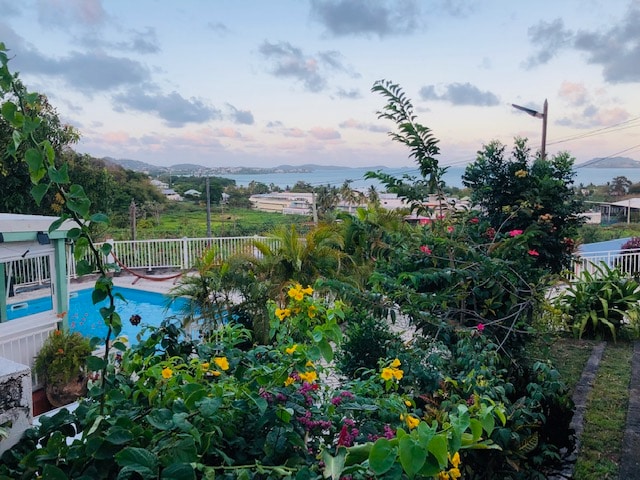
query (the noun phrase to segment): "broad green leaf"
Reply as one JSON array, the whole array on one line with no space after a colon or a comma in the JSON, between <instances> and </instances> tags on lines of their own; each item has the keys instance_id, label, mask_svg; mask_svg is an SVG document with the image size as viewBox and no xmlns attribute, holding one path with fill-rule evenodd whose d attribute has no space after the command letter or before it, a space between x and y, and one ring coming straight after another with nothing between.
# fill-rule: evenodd
<instances>
[{"instance_id":1,"label":"broad green leaf","mask_svg":"<svg viewBox=\"0 0 640 480\"><path fill-rule=\"evenodd\" d=\"M31 188L31 192L30 192L35 201L38 206L41 202L47 192L49 188L49 184L41 183L43 184L39 184L35 185Z\"/></svg>"},{"instance_id":2,"label":"broad green leaf","mask_svg":"<svg viewBox=\"0 0 640 480\"><path fill-rule=\"evenodd\" d=\"M101 302L106 299L108 295L106 290L95 288L92 292L92 303L95 305Z\"/></svg>"},{"instance_id":3,"label":"broad green leaf","mask_svg":"<svg viewBox=\"0 0 640 480\"><path fill-rule=\"evenodd\" d=\"M80 276L81 276L93 273L95 269L93 265L91 265L88 261L84 260L81 260L76 263L76 273Z\"/></svg>"},{"instance_id":4,"label":"broad green leaf","mask_svg":"<svg viewBox=\"0 0 640 480\"><path fill-rule=\"evenodd\" d=\"M426 451L416 442L412 436L407 435L399 440L399 456L402 467L409 478L413 478L418 471L422 468L426 460Z\"/></svg>"},{"instance_id":5,"label":"broad green leaf","mask_svg":"<svg viewBox=\"0 0 640 480\"><path fill-rule=\"evenodd\" d=\"M44 165L42 153L38 149L30 148L25 153L25 159L28 165L31 179L34 184L38 182L43 177L46 172Z\"/></svg>"},{"instance_id":6,"label":"broad green leaf","mask_svg":"<svg viewBox=\"0 0 640 480\"><path fill-rule=\"evenodd\" d=\"M435 435L431 440L428 447L428 451L433 454L438 462L440 469L445 469L448 464L448 450L447 439L445 434L441 433L442 434Z\"/></svg>"},{"instance_id":7,"label":"broad green leaf","mask_svg":"<svg viewBox=\"0 0 640 480\"><path fill-rule=\"evenodd\" d=\"M105 365L104 359L100 357L94 356L89 356L87 359L87 367L89 371L99 371L103 369Z\"/></svg>"},{"instance_id":8,"label":"broad green leaf","mask_svg":"<svg viewBox=\"0 0 640 480\"><path fill-rule=\"evenodd\" d=\"M123 445L133 440L133 436L131 432L127 429L117 426L113 426L108 429L105 436L106 441L115 445Z\"/></svg>"},{"instance_id":9,"label":"broad green leaf","mask_svg":"<svg viewBox=\"0 0 640 480\"><path fill-rule=\"evenodd\" d=\"M65 474L63 470L55 466L50 464L46 464L42 471L42 478L54 480L68 480L69 477Z\"/></svg>"},{"instance_id":10,"label":"broad green leaf","mask_svg":"<svg viewBox=\"0 0 640 480\"><path fill-rule=\"evenodd\" d=\"M323 472L323 478L329 478L333 480L340 480L344 467L347 450L344 446L339 446L337 454L334 458L325 448L322 453L322 459L325 464Z\"/></svg>"},{"instance_id":11,"label":"broad green leaf","mask_svg":"<svg viewBox=\"0 0 640 480\"><path fill-rule=\"evenodd\" d=\"M13 121L17 108L15 104L13 102L7 101L2 105L1 112L4 117L9 123L13 123Z\"/></svg>"},{"instance_id":12,"label":"broad green leaf","mask_svg":"<svg viewBox=\"0 0 640 480\"><path fill-rule=\"evenodd\" d=\"M120 466L125 468L129 471L136 472L146 479L157 478L158 463L157 458L154 454L144 448L132 447L127 447L116 454L115 457L116 463Z\"/></svg>"},{"instance_id":13,"label":"broad green leaf","mask_svg":"<svg viewBox=\"0 0 640 480\"><path fill-rule=\"evenodd\" d=\"M65 184L69 183L68 164L64 163L58 170L54 167L49 167L48 172L49 177L51 182L59 184Z\"/></svg>"},{"instance_id":14,"label":"broad green leaf","mask_svg":"<svg viewBox=\"0 0 640 480\"><path fill-rule=\"evenodd\" d=\"M318 346L321 352L322 356L327 362L331 362L333 359L333 350L330 344L327 340L324 339L318 343Z\"/></svg>"},{"instance_id":15,"label":"broad green leaf","mask_svg":"<svg viewBox=\"0 0 640 480\"><path fill-rule=\"evenodd\" d=\"M162 470L160 478L162 480L195 480L196 476L195 471L191 463L175 463Z\"/></svg>"},{"instance_id":16,"label":"broad green leaf","mask_svg":"<svg viewBox=\"0 0 640 480\"><path fill-rule=\"evenodd\" d=\"M371 449L369 456L369 465L372 471L377 475L381 475L388 471L395 463L397 455L397 447L393 446L389 439L381 438L376 441Z\"/></svg>"},{"instance_id":17,"label":"broad green leaf","mask_svg":"<svg viewBox=\"0 0 640 480\"><path fill-rule=\"evenodd\" d=\"M165 431L174 428L175 424L173 418L172 412L165 408L153 410L146 416L146 420L155 428Z\"/></svg>"},{"instance_id":18,"label":"broad green leaf","mask_svg":"<svg viewBox=\"0 0 640 480\"><path fill-rule=\"evenodd\" d=\"M101 213L98 213L91 215L90 220L93 223L101 223L105 224L108 223L108 216L105 214ZM105 244L108 245L110 244Z\"/></svg>"}]
</instances>

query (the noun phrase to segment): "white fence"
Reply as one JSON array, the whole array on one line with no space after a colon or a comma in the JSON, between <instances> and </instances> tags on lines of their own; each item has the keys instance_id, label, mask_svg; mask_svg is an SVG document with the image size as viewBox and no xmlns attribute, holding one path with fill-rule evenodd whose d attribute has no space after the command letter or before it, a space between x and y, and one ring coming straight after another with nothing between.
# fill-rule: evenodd
<instances>
[{"instance_id":1,"label":"white fence","mask_svg":"<svg viewBox=\"0 0 640 480\"><path fill-rule=\"evenodd\" d=\"M241 254L257 254L253 242L258 241L268 244L273 248L277 245L277 239L269 237L225 237L166 239L131 241L108 241L112 246L113 258L104 258L109 264L115 261L129 269L144 269L148 271L160 269L188 270L193 268L197 259L201 257L209 249L214 248L221 260L225 260L234 255ZM71 278L77 277L73 255L69 252L68 259L68 273ZM92 261L91 257L87 254L86 259ZM103 244L99 243L98 248Z\"/></svg>"},{"instance_id":2,"label":"white fence","mask_svg":"<svg viewBox=\"0 0 640 480\"><path fill-rule=\"evenodd\" d=\"M613 268L617 267L624 273L631 275L637 275L640 271L640 249L629 249L627 250L620 250L593 252L586 253L581 256L577 255L574 257L573 268L574 275L578 275L585 270L591 274L597 273L602 264Z\"/></svg>"}]
</instances>

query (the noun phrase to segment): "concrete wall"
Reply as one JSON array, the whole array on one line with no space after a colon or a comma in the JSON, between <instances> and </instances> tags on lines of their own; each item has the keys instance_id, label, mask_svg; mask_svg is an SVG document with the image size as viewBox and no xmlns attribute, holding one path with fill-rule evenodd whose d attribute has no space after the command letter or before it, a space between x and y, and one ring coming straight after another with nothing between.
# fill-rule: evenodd
<instances>
[{"instance_id":1,"label":"concrete wall","mask_svg":"<svg viewBox=\"0 0 640 480\"><path fill-rule=\"evenodd\" d=\"M8 438L0 440L0 455L17 443L26 429L30 428L32 423L32 384L30 368L26 366L4 358L0 358L0 426L8 430L9 434Z\"/></svg>"}]
</instances>

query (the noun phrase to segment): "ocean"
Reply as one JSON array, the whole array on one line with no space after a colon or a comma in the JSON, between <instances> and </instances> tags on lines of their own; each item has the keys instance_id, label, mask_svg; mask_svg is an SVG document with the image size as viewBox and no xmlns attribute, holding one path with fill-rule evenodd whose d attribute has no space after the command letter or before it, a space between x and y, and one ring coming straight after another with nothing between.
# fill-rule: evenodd
<instances>
[{"instance_id":1,"label":"ocean","mask_svg":"<svg viewBox=\"0 0 640 480\"><path fill-rule=\"evenodd\" d=\"M235 180L237 186L246 186L253 181L263 183L267 185L274 185L284 189L292 187L299 181L305 182L315 187L325 185L339 187L347 180L351 181L351 188L363 190L373 186L380 190L380 183L376 180L368 180L364 178L366 172L376 169L371 167L359 167L357 168L325 168L306 173L283 173L216 175L218 176ZM605 185L616 177L623 176L635 183L640 182L640 168L575 168L574 186L601 185ZM447 186L462 188L462 176L466 167L449 167L443 178ZM420 176L417 168L405 167L407 168L387 168L381 169L384 173L398 177L405 175Z\"/></svg>"}]
</instances>

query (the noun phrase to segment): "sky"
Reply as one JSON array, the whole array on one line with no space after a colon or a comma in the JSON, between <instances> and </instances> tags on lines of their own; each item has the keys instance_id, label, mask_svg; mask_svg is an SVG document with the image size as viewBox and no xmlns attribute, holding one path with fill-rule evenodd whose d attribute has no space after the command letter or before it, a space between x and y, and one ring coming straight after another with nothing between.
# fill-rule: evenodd
<instances>
[{"instance_id":1,"label":"sky","mask_svg":"<svg viewBox=\"0 0 640 480\"><path fill-rule=\"evenodd\" d=\"M388 134L396 126L377 115L387 102L371 89L376 81L385 80L399 85L413 104L417 122L430 128L440 143L439 165L461 166L474 160L482 146L496 139L510 148L515 137L527 137L533 150L540 148L543 121L512 107L513 103L542 112L544 100L548 100L547 154L569 151L578 164L596 157L628 156L640 161L640 0L173 0L0 0L0 39L10 51L10 64L30 90L46 94L64 122L74 125L82 136L75 150L93 156L135 159L164 167L188 162L210 167L299 165L310 163L327 165L404 167L415 165L407 148L393 141Z\"/></svg>"}]
</instances>

